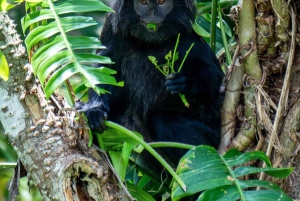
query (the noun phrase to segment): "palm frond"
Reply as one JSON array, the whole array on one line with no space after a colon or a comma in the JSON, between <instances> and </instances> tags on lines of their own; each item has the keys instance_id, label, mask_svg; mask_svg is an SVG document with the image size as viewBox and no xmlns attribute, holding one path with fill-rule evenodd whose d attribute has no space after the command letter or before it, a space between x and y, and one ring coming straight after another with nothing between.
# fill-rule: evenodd
<instances>
[{"instance_id":1,"label":"palm frond","mask_svg":"<svg viewBox=\"0 0 300 201\"><path fill-rule=\"evenodd\" d=\"M96 25L97 23L93 18L84 16L72 16L72 13L82 13L95 11L104 12L113 12L113 10L105 5L101 1L95 0L87 0L83 1L71 0L66 0L60 3L55 3L50 0L37 4L40 9L26 15L22 20L22 26L24 34L29 28L31 29L25 40L27 50L30 54L33 48L38 47L37 51L33 53L31 60L34 72L40 81L45 91L46 97L49 98L54 91L58 87L67 79L74 75L80 76L88 86L92 86L96 91L100 91L97 86L99 84L109 84L119 86L123 86L123 82L117 82L112 75L116 73L116 71L103 67L96 69L93 66L94 63L107 64L114 64L109 58L91 53L82 53L89 49L100 49L104 48L99 40L93 37L77 36L71 36L67 34L72 31Z\"/></svg>"}]
</instances>

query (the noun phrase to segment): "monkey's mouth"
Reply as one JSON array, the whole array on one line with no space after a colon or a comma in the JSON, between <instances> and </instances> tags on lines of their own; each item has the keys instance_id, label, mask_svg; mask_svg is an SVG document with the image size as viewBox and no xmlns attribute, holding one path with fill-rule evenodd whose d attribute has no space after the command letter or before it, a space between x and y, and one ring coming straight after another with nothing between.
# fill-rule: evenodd
<instances>
[{"instance_id":1,"label":"monkey's mouth","mask_svg":"<svg viewBox=\"0 0 300 201\"><path fill-rule=\"evenodd\" d=\"M156 32L160 25L161 24L149 23L143 23L143 24L148 31L151 32Z\"/></svg>"}]
</instances>

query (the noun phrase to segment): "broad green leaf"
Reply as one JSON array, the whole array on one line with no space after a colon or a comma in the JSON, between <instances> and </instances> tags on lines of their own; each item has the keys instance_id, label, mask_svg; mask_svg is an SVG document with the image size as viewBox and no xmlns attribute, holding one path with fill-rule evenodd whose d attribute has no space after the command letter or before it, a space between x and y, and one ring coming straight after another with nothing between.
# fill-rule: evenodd
<instances>
[{"instance_id":1,"label":"broad green leaf","mask_svg":"<svg viewBox=\"0 0 300 201\"><path fill-rule=\"evenodd\" d=\"M146 192L140 189L134 185L128 182L126 182L127 188L129 192L133 197L137 199L137 201L155 201L152 197L151 195L150 195Z\"/></svg>"},{"instance_id":2,"label":"broad green leaf","mask_svg":"<svg viewBox=\"0 0 300 201\"><path fill-rule=\"evenodd\" d=\"M87 86L93 89L99 96L103 94L107 94L106 93L110 94L111 92L102 88L97 86L98 85L89 84L91 83L86 80L86 86Z\"/></svg>"},{"instance_id":3,"label":"broad green leaf","mask_svg":"<svg viewBox=\"0 0 300 201\"><path fill-rule=\"evenodd\" d=\"M258 191L245 191L245 195L246 201L294 201L290 198L285 194L281 192L274 191L268 190L260 190Z\"/></svg>"},{"instance_id":4,"label":"broad green leaf","mask_svg":"<svg viewBox=\"0 0 300 201\"><path fill-rule=\"evenodd\" d=\"M94 64L92 63L107 64L113 64L113 63L110 58L105 56L92 54L86 53L78 53L80 54L76 54L76 60L79 62L89 63ZM99 69L97 68L92 68L95 69Z\"/></svg>"},{"instance_id":5,"label":"broad green leaf","mask_svg":"<svg viewBox=\"0 0 300 201\"><path fill-rule=\"evenodd\" d=\"M117 72L107 68L103 67L97 68L86 67L82 66L85 68L86 72L84 75L89 81L90 82L95 85L102 84L109 84L122 87L123 85L124 87L124 82L116 82L116 80L115 78L111 76L111 74L115 74Z\"/></svg>"},{"instance_id":6,"label":"broad green leaf","mask_svg":"<svg viewBox=\"0 0 300 201\"><path fill-rule=\"evenodd\" d=\"M85 83L82 84L78 86L74 86L76 87L72 86L74 87L74 92L76 96L76 98L82 101L83 102L87 102L88 98L88 96L87 98L89 87L88 89L86 85L85 84Z\"/></svg>"},{"instance_id":7,"label":"broad green leaf","mask_svg":"<svg viewBox=\"0 0 300 201\"><path fill-rule=\"evenodd\" d=\"M210 37L210 33L208 32L204 29L197 23L193 23L193 28L195 32L199 35L203 37L208 37L206 38Z\"/></svg>"},{"instance_id":8,"label":"broad green leaf","mask_svg":"<svg viewBox=\"0 0 300 201\"><path fill-rule=\"evenodd\" d=\"M36 67L34 66L34 70L39 78L41 83L44 84L45 81L49 75L51 73L58 68L67 64L72 59L72 55L70 55L68 51L61 51L55 55L45 60L38 69L35 69Z\"/></svg>"},{"instance_id":9,"label":"broad green leaf","mask_svg":"<svg viewBox=\"0 0 300 201\"><path fill-rule=\"evenodd\" d=\"M152 178L150 176L146 175L144 175L139 182L137 186L138 188L143 189L151 180L152 182Z\"/></svg>"},{"instance_id":10,"label":"broad green leaf","mask_svg":"<svg viewBox=\"0 0 300 201\"><path fill-rule=\"evenodd\" d=\"M172 200L176 201L182 198L208 189L215 188L221 186L228 185L232 185L234 182L229 179L230 174L221 157L215 149L211 147L207 146L199 146L190 150L180 161L176 172L180 176L187 187L187 191L185 193L175 181L172 189Z\"/></svg>"},{"instance_id":11,"label":"broad green leaf","mask_svg":"<svg viewBox=\"0 0 300 201\"><path fill-rule=\"evenodd\" d=\"M7 81L9 77L9 67L6 59L5 56L1 50L0 51L0 77L5 81Z\"/></svg>"},{"instance_id":12,"label":"broad green leaf","mask_svg":"<svg viewBox=\"0 0 300 201\"><path fill-rule=\"evenodd\" d=\"M75 16L73 17L65 17L60 19L60 24L59 24L55 21L50 23L46 25L42 25L36 28L28 34L28 35L25 40L28 52L34 45L43 40L47 39L55 34L59 33L61 31L59 27L62 26L63 31L66 33L70 31L87 27L98 24L91 17Z\"/></svg>"},{"instance_id":13,"label":"broad green leaf","mask_svg":"<svg viewBox=\"0 0 300 201\"><path fill-rule=\"evenodd\" d=\"M38 69L42 62L43 62L53 56L52 61L57 59L57 53L67 48L63 39L62 36L58 36L51 40L50 40L37 50L33 57L32 58L32 64L34 68L34 69ZM101 45L100 41L96 38L92 37L74 36L68 36L67 39L71 46L72 50L76 50L80 49L84 50L91 49L104 49L105 47ZM102 58L106 60L108 59L106 58ZM110 59L109 62L111 62ZM45 65L48 66L50 65Z\"/></svg>"},{"instance_id":14,"label":"broad green leaf","mask_svg":"<svg viewBox=\"0 0 300 201\"><path fill-rule=\"evenodd\" d=\"M78 68L75 67L73 63L71 63L61 68L57 71L53 73L53 74L50 78L45 87L46 98L49 99L52 93L67 79L78 72Z\"/></svg>"},{"instance_id":15,"label":"broad green leaf","mask_svg":"<svg viewBox=\"0 0 300 201\"><path fill-rule=\"evenodd\" d=\"M202 193L201 194L197 200L198 201L233 201L237 200L240 196L240 195L236 187L231 185L232 186L224 186L212 189L209 190Z\"/></svg>"},{"instance_id":16,"label":"broad green leaf","mask_svg":"<svg viewBox=\"0 0 300 201\"><path fill-rule=\"evenodd\" d=\"M266 181L260 180L246 180L244 181L240 180L239 183L240 184L242 189L244 189L254 187L261 187L267 189L276 191L281 192L283 192L282 189L281 189L276 185L272 183Z\"/></svg>"},{"instance_id":17,"label":"broad green leaf","mask_svg":"<svg viewBox=\"0 0 300 201\"><path fill-rule=\"evenodd\" d=\"M196 20L196 23L198 23L198 25L203 29L201 30L210 34L210 22L207 18L202 15L203 16L198 16ZM216 40L221 43L222 43L222 39L221 32L219 27L216 27ZM210 18L210 15L209 16Z\"/></svg>"},{"instance_id":18,"label":"broad green leaf","mask_svg":"<svg viewBox=\"0 0 300 201\"><path fill-rule=\"evenodd\" d=\"M209 190L205 192L200 195L197 201L234 201L241 200L241 197L237 189L233 186L223 186L225 187L221 187ZM287 196L287 195L280 191L268 190L260 190L256 191L252 190L253 191L244 191L244 193L245 201L279 201L277 200L284 201L292 201L292 199Z\"/></svg>"},{"instance_id":19,"label":"broad green leaf","mask_svg":"<svg viewBox=\"0 0 300 201\"><path fill-rule=\"evenodd\" d=\"M0 11L7 11L13 8L23 2L23 0L1 0L0 3Z\"/></svg>"},{"instance_id":20,"label":"broad green leaf","mask_svg":"<svg viewBox=\"0 0 300 201\"><path fill-rule=\"evenodd\" d=\"M265 153L258 151L252 151L254 152L250 152L244 153L233 160L229 160L228 163L231 166L235 166L240 165L253 160L261 160L266 163L267 166L270 167L271 167L271 164L269 159L265 154Z\"/></svg>"},{"instance_id":21,"label":"broad green leaf","mask_svg":"<svg viewBox=\"0 0 300 201\"><path fill-rule=\"evenodd\" d=\"M224 201L233 201L238 199L241 198L240 194L237 187L232 185L230 186L224 186L212 189L206 191L200 195L197 201ZM276 191L281 193L282 191L278 186L273 184L269 182L256 180L249 180L245 181L238 181L241 185L242 189L250 188L251 187L260 187Z\"/></svg>"},{"instance_id":22,"label":"broad green leaf","mask_svg":"<svg viewBox=\"0 0 300 201\"><path fill-rule=\"evenodd\" d=\"M128 165L128 164L132 150L133 150L134 146L133 144L126 142L125 141L122 149L122 159L123 157L125 167L129 166ZM125 174L124 177L125 179Z\"/></svg>"},{"instance_id":23,"label":"broad green leaf","mask_svg":"<svg viewBox=\"0 0 300 201\"><path fill-rule=\"evenodd\" d=\"M118 175L122 180L123 182L126 174L127 165L126 167L125 164L124 160L122 156L122 152L121 151L117 151L109 150L108 152L113 165L115 170L118 174Z\"/></svg>"},{"instance_id":24,"label":"broad green leaf","mask_svg":"<svg viewBox=\"0 0 300 201\"><path fill-rule=\"evenodd\" d=\"M102 139L106 147L113 146L117 146L117 145L122 143L127 142L136 146L138 145L138 143L127 135L122 132L119 131L119 130L111 128L107 128L109 129L105 130L103 134L100 135L102 135ZM138 135L141 139L143 139L142 135L137 133L134 134Z\"/></svg>"},{"instance_id":25,"label":"broad green leaf","mask_svg":"<svg viewBox=\"0 0 300 201\"><path fill-rule=\"evenodd\" d=\"M113 12L113 10L109 7L103 4L101 1L97 0L87 0L83 1L73 0L66 0L68 1L64 1L57 5L55 5L55 11L56 15L59 15L69 13L80 13L96 11ZM43 9L41 10L35 11L23 17L21 21L23 30L24 33L29 26L37 22L39 22L43 20L52 19L54 18L54 14L52 10L48 9Z\"/></svg>"},{"instance_id":26,"label":"broad green leaf","mask_svg":"<svg viewBox=\"0 0 300 201\"><path fill-rule=\"evenodd\" d=\"M44 20L53 19L54 17L54 16L50 9L43 9L41 10L35 11L30 13L26 15L21 19L21 23L23 31L24 35L25 33L25 32L29 26L37 22Z\"/></svg>"},{"instance_id":27,"label":"broad green leaf","mask_svg":"<svg viewBox=\"0 0 300 201\"><path fill-rule=\"evenodd\" d=\"M23 31L34 25L25 40L28 52L33 46L37 44L41 46L33 56L32 61L35 75L39 78L45 91L47 99L49 98L56 88L60 86L63 82L71 76L78 74L79 77L83 77L84 87L84 91L80 96L86 94L86 87L89 86L99 93L106 93L107 91L96 86L98 84L112 84L118 86L123 86L123 82L117 83L114 77L108 71L103 69L99 70L92 70L91 66L95 63L104 64L113 64L109 58L86 52L90 52L104 48L98 39L78 36L67 36L66 33L70 31L87 27L98 24L91 17L77 16L67 16L67 14L76 12L77 13L96 11L113 12L113 10L105 5L101 1L95 0L78 1L76 0L64 0L59 3L51 1L43 1L40 5L32 4L30 6L38 6L43 9L30 13L22 19ZM66 17L60 17L61 13ZM95 72L95 76L90 74Z\"/></svg>"},{"instance_id":28,"label":"broad green leaf","mask_svg":"<svg viewBox=\"0 0 300 201\"><path fill-rule=\"evenodd\" d=\"M114 12L111 8L102 3L102 1L96 0L87 0L83 1L73 0L67 0L55 6L56 7L55 11L59 14L72 13L72 12L79 13L90 12L95 11Z\"/></svg>"},{"instance_id":29,"label":"broad green leaf","mask_svg":"<svg viewBox=\"0 0 300 201\"><path fill-rule=\"evenodd\" d=\"M282 178L287 176L292 172L293 168L267 168L245 167L241 166L234 170L231 169L233 165L242 165L249 161L258 159L265 161L269 166L269 160L264 153L255 151L242 154L241 152L234 150L229 150L222 158L214 148L202 145L189 151L181 160L176 171L187 187L187 191L185 192L174 182L172 190L172 200L175 201L187 196L192 195L198 192L202 192L198 200L203 200L208 201L212 200L225 201L233 201L245 197L248 189L254 187L260 187L274 191L276 195L272 199L275 201L278 195L282 195L286 201L290 199L287 196L283 194L279 187L268 182L256 180L240 181L239 177L255 173L264 172L272 176ZM268 190L260 190L265 192L261 192L268 194ZM256 200L261 200L260 198Z\"/></svg>"},{"instance_id":30,"label":"broad green leaf","mask_svg":"<svg viewBox=\"0 0 300 201\"><path fill-rule=\"evenodd\" d=\"M264 172L269 175L273 177L280 178L284 178L291 174L291 173L293 170L293 168L260 168L248 166L242 166L244 167L240 167L234 170L235 175L238 177L251 174L257 173Z\"/></svg>"},{"instance_id":31,"label":"broad green leaf","mask_svg":"<svg viewBox=\"0 0 300 201\"><path fill-rule=\"evenodd\" d=\"M223 156L223 158L227 160L228 161L236 159L236 158L242 154L242 152L241 152L236 149L231 149L227 151Z\"/></svg>"}]
</instances>

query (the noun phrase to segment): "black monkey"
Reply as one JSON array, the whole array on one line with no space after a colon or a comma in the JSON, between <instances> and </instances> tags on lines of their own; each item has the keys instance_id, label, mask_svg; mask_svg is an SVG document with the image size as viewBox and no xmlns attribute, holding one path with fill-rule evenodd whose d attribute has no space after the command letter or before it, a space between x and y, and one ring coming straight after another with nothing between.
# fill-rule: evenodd
<instances>
[{"instance_id":1,"label":"black monkey","mask_svg":"<svg viewBox=\"0 0 300 201\"><path fill-rule=\"evenodd\" d=\"M82 109L86 114L91 130L103 132L106 128L103 120L107 119L116 122L130 129L141 133L147 141L168 141L179 142L196 145L205 144L217 148L220 141L220 97L219 90L223 77L223 73L214 54L204 40L193 31L192 23L195 19L196 10L193 0L117 0L113 7L116 12L108 15L100 39L107 49L98 52L102 55L108 56L116 63L108 67L117 70L116 80L125 82L124 88L105 85L100 86L112 93L99 96L91 90L89 94L89 102L84 105ZM165 63L165 56L169 51L173 51L179 32L181 35L178 50L180 59L174 63L177 69L190 45L195 43L180 73L171 74L166 77L160 73L148 59L149 54L155 56L160 64ZM179 149L166 149L165 153L168 160L176 164L186 151ZM179 93L184 94L190 104L189 108L185 107L180 98Z\"/></svg>"}]
</instances>

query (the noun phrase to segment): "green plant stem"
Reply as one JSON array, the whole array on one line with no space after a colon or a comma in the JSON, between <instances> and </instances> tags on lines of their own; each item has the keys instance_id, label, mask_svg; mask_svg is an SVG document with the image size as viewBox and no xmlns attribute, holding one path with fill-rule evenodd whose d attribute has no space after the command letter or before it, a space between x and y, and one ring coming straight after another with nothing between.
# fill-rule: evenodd
<instances>
[{"instance_id":1,"label":"green plant stem","mask_svg":"<svg viewBox=\"0 0 300 201\"><path fill-rule=\"evenodd\" d=\"M191 149L195 147L194 145L184 144L185 143L169 142L153 142L151 143L147 143L153 148L163 148L167 147L174 148L189 149Z\"/></svg>"},{"instance_id":2,"label":"green plant stem","mask_svg":"<svg viewBox=\"0 0 300 201\"><path fill-rule=\"evenodd\" d=\"M9 168L15 168L17 165L17 163L13 162L1 162L0 165L0 169Z\"/></svg>"},{"instance_id":3,"label":"green plant stem","mask_svg":"<svg viewBox=\"0 0 300 201\"><path fill-rule=\"evenodd\" d=\"M179 95L181 99L185 106L186 107L188 107L188 109L190 105L185 96L185 95L180 93Z\"/></svg>"},{"instance_id":4,"label":"green plant stem","mask_svg":"<svg viewBox=\"0 0 300 201\"><path fill-rule=\"evenodd\" d=\"M215 48L216 44L215 46L216 40L216 20L218 4L218 0L214 0L212 1L211 18L211 32L210 45L213 52L215 52L216 46Z\"/></svg>"},{"instance_id":5,"label":"green plant stem","mask_svg":"<svg viewBox=\"0 0 300 201\"><path fill-rule=\"evenodd\" d=\"M183 64L184 64L187 57L194 45L194 43L192 43L192 44L188 50L187 50L185 55L178 70L178 72L180 72L183 66Z\"/></svg>"},{"instance_id":6,"label":"green plant stem","mask_svg":"<svg viewBox=\"0 0 300 201\"><path fill-rule=\"evenodd\" d=\"M175 73L174 67L175 59L176 54L179 42L180 36L180 34L178 34L178 35L175 46L173 53L172 60L172 62L170 66L172 74L173 73Z\"/></svg>"},{"instance_id":7,"label":"green plant stem","mask_svg":"<svg viewBox=\"0 0 300 201\"><path fill-rule=\"evenodd\" d=\"M241 201L246 201L246 199L244 195L243 190L241 187L241 183L240 185L239 181L235 175L234 171L232 170L230 166L227 162L223 157L220 157L227 168L227 169L229 172L229 173L233 180L234 181L239 193L240 193L241 199Z\"/></svg>"},{"instance_id":8,"label":"green plant stem","mask_svg":"<svg viewBox=\"0 0 300 201\"><path fill-rule=\"evenodd\" d=\"M228 44L225 32L225 28L224 28L222 16L220 4L219 5L218 14L219 18L219 22L222 36L223 44L225 50L226 56L226 63L228 67L230 65L232 60L231 59L230 50L229 52Z\"/></svg>"},{"instance_id":9,"label":"green plant stem","mask_svg":"<svg viewBox=\"0 0 300 201\"><path fill-rule=\"evenodd\" d=\"M109 121L105 121L106 126L116 129L124 133L130 137L135 140L140 144L152 155L159 161L162 165L173 177L178 183L185 192L186 190L186 186L184 183L172 168L154 149L148 144L131 131L115 123Z\"/></svg>"},{"instance_id":10,"label":"green plant stem","mask_svg":"<svg viewBox=\"0 0 300 201\"><path fill-rule=\"evenodd\" d=\"M197 6L197 15L202 15L206 13L210 13L212 9L212 5L211 3L208 5L202 6L201 4L201 7L199 6ZM238 2L238 0L223 0L219 2L221 8L230 7L237 4Z\"/></svg>"},{"instance_id":11,"label":"green plant stem","mask_svg":"<svg viewBox=\"0 0 300 201\"><path fill-rule=\"evenodd\" d=\"M88 130L89 138L88 147L91 147L93 143L93 134L91 130L90 129ZM101 147L100 146L100 148L101 148Z\"/></svg>"},{"instance_id":12,"label":"green plant stem","mask_svg":"<svg viewBox=\"0 0 300 201\"><path fill-rule=\"evenodd\" d=\"M103 141L102 137L100 133L96 132L96 135L99 146L100 149L105 150L106 150L106 148Z\"/></svg>"},{"instance_id":13,"label":"green plant stem","mask_svg":"<svg viewBox=\"0 0 300 201\"><path fill-rule=\"evenodd\" d=\"M186 53L182 61L178 70L178 72L180 72L183 66L183 64L184 64L187 57L194 45L194 43L192 43L192 44L186 52ZM180 97L185 106L185 107L189 107L189 104L184 94L179 94ZM179 38L178 39L179 41Z\"/></svg>"}]
</instances>

